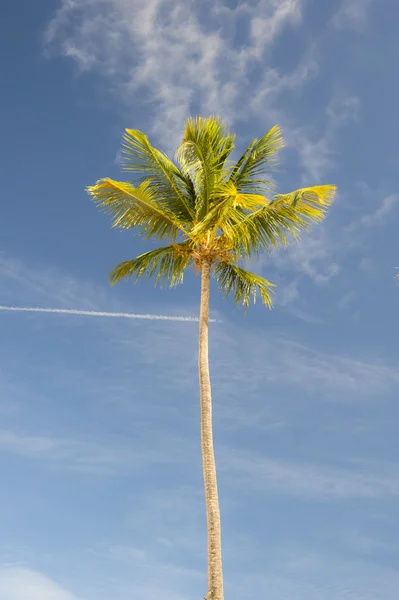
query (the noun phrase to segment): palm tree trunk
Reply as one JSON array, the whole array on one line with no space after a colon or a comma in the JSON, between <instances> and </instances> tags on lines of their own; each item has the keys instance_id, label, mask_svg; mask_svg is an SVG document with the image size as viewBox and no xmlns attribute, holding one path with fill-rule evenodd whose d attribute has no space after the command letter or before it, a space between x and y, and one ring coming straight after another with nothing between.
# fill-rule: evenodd
<instances>
[{"instance_id":1,"label":"palm tree trunk","mask_svg":"<svg viewBox=\"0 0 399 600\"><path fill-rule=\"evenodd\" d=\"M213 442L212 419L212 404L209 368L208 342L210 284L210 274L211 268L209 262L204 262L202 266L199 332L199 356L198 360L200 393L201 448L202 454L208 536L208 591L204 600L224 600L222 563L220 515L216 471Z\"/></svg>"}]
</instances>

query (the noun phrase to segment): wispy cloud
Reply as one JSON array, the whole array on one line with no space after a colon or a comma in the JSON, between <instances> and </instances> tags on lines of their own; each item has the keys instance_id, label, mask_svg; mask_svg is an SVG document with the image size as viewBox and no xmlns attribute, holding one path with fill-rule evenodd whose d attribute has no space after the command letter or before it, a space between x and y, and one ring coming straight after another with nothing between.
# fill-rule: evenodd
<instances>
[{"instance_id":1,"label":"wispy cloud","mask_svg":"<svg viewBox=\"0 0 399 600\"><path fill-rule=\"evenodd\" d=\"M0 430L0 452L42 462L47 466L57 469L63 468L69 470L88 473L104 475L116 473L122 469L135 469L154 465L176 460L178 455L172 449L174 443L172 439L165 441L170 451L167 456L158 446L159 450L151 451L147 448L145 458L140 448L131 443L114 441L104 438L102 444L95 441L85 439L69 438L53 435L32 435L9 430Z\"/></svg>"},{"instance_id":2,"label":"wispy cloud","mask_svg":"<svg viewBox=\"0 0 399 600\"><path fill-rule=\"evenodd\" d=\"M338 302L337 306L341 309L346 309L352 304L356 297L356 292L353 290L350 291L345 293Z\"/></svg>"},{"instance_id":3,"label":"wispy cloud","mask_svg":"<svg viewBox=\"0 0 399 600\"><path fill-rule=\"evenodd\" d=\"M90 281L85 281L64 273L54 266L28 264L17 258L0 253L0 277L2 304L39 304L51 301L53 306L58 304L65 306L74 305L85 310L100 310L101 305L110 304L112 299L104 286L94 284Z\"/></svg>"},{"instance_id":4,"label":"wispy cloud","mask_svg":"<svg viewBox=\"0 0 399 600\"><path fill-rule=\"evenodd\" d=\"M359 28L363 28L367 22L368 14L370 8L374 4L375 0L341 0L341 6L335 14L332 20L332 26L339 28L352 27Z\"/></svg>"},{"instance_id":5,"label":"wispy cloud","mask_svg":"<svg viewBox=\"0 0 399 600\"><path fill-rule=\"evenodd\" d=\"M255 54L258 58L262 57L265 46L274 42L283 27L288 23L296 24L300 22L301 18L301 0L272 0L269 2L259 3L257 7L258 13L254 12L251 21L250 36L254 44L255 50Z\"/></svg>"},{"instance_id":6,"label":"wispy cloud","mask_svg":"<svg viewBox=\"0 0 399 600\"><path fill-rule=\"evenodd\" d=\"M68 591L46 576L38 572L24 567L16 566L0 566L0 600L79 600L79 597Z\"/></svg>"},{"instance_id":7,"label":"wispy cloud","mask_svg":"<svg viewBox=\"0 0 399 600\"><path fill-rule=\"evenodd\" d=\"M257 136L260 128L265 130L276 122L282 127L287 145L298 153L306 181L319 179L335 165L334 147L339 130L356 115L360 100L351 94L332 97L326 107L320 106L318 112L325 110L326 122L321 133L305 120L299 125L291 108L282 104L282 98L301 90L319 74L321 36L315 36L302 53L295 57L294 64L289 70L281 70L271 60L274 44L286 30L301 27L304 0L278 0L243 2L233 8L220 1L213 3L210 9L212 21L206 18L202 5L182 0L152 0L144 5L138 0L119 0L79 1L61 0L60 7L46 29L43 42L48 55L60 55L72 60L82 72L93 71L105 77L111 90L123 101L126 118L130 119L131 100L141 98L144 119L156 109L157 118L139 125L156 138L156 143L169 153L173 153L179 142L184 121L191 114L220 113L228 125L235 128L244 122L247 132L252 119L256 120ZM358 3L347 0L336 16L336 21L356 19Z\"/></svg>"},{"instance_id":8,"label":"wispy cloud","mask_svg":"<svg viewBox=\"0 0 399 600\"><path fill-rule=\"evenodd\" d=\"M191 595L193 590L205 588L204 571L188 566L187 553L183 554L175 561L174 552L180 540L179 529L182 523L178 518L177 521L178 525L173 534L173 545L163 547L165 551L162 555L162 542L151 544L151 538L157 525L150 520L147 526L147 535L139 535L146 547L125 544L105 545L93 549L92 553L95 557L97 565L101 565L105 572L118 573L118 584L110 577L108 581L110 591L109 595L103 598L116 596L124 600L139 600L143 598L150 600L156 600L163 595L172 600L184 600ZM168 533L173 521L173 514L176 509L172 508L166 515ZM201 544L203 550L206 546L205 541L194 538L197 543ZM133 530L133 536L137 536L137 532ZM147 510L144 514L147 518Z\"/></svg>"},{"instance_id":9,"label":"wispy cloud","mask_svg":"<svg viewBox=\"0 0 399 600\"><path fill-rule=\"evenodd\" d=\"M321 136L308 127L300 127L293 130L290 134L292 138L292 144L297 148L302 166L305 171L303 181L306 185L323 177L328 170L335 166L335 157L333 149L336 136L346 125L358 119L360 108L360 99L355 95L336 94L330 100L325 109L326 124L324 131Z\"/></svg>"},{"instance_id":10,"label":"wispy cloud","mask_svg":"<svg viewBox=\"0 0 399 600\"><path fill-rule=\"evenodd\" d=\"M139 319L143 318L148 319L153 315L144 313L132 313L128 304L119 300L120 296L111 291L111 286L97 284L87 278L83 279L62 271L54 266L29 264L17 258L0 254L1 311L15 311L62 314L104 317L116 315L121 318ZM160 320L180 321L196 321L196 317L190 317L188 307L176 307L176 315L154 315L155 320L159 317L166 317ZM135 317L123 316L132 314L145 315ZM66 306L75 308L62 308ZM42 305L51 305L47 307Z\"/></svg>"},{"instance_id":11,"label":"wispy cloud","mask_svg":"<svg viewBox=\"0 0 399 600\"><path fill-rule=\"evenodd\" d=\"M399 375L394 368L380 360L330 354L283 337L269 334L266 338L253 332L239 319L234 324L222 317L223 323L212 328L211 337L212 362L215 366L215 376L223 379L223 385L230 386L234 396L241 395L241 390L236 386L239 378L243 384L259 385L261 389L267 380L286 385L294 385L306 390L322 388L326 394L339 390L354 397L360 394L371 394L394 388L399 383ZM119 376L126 370L127 377L131 370L131 352L139 355L145 365L166 364L171 382L178 381L181 386L192 386L196 378L196 329L189 327L179 328L179 335L174 336L168 323L170 319L162 320L155 328L145 325L145 320L132 318L138 328L145 328L145 334L134 336L116 318L111 327L107 327L107 320L104 316L104 329L101 334L107 336L107 347L118 357ZM321 283L334 276L337 268L329 254L325 255L325 233L320 226L317 233L300 246L292 246L292 257L276 255L277 267L286 266L293 261L299 271L313 277ZM90 307L103 292L102 286L94 286L88 281L80 281L58 271L47 285L47 300L52 301L51 289L56 296L65 281L73 281L74 299L84 297ZM39 286L42 279L42 269L36 273L34 268L19 263L18 275L21 282L21 298L32 285ZM318 258L328 258L326 271L319 273L314 271ZM292 290L287 291L287 301L296 296L296 288L294 284ZM65 385L76 377L81 381L78 373L68 375ZM61 374L52 368L58 379L62 380ZM267 355L269 359L265 365L262 357ZM85 388L90 382L81 382ZM30 278L25 285L27 272ZM111 360L112 356L107 355L106 360ZM167 384L162 376L162 385ZM178 320L188 318L177 316ZM281 266L280 260L286 261Z\"/></svg>"},{"instance_id":12,"label":"wispy cloud","mask_svg":"<svg viewBox=\"0 0 399 600\"><path fill-rule=\"evenodd\" d=\"M372 555L377 551L397 552L399 548L397 540L389 542L380 538L375 535L371 535L364 532L360 529L353 526L349 527L345 527L341 531L336 531L335 534L345 547L362 555Z\"/></svg>"},{"instance_id":13,"label":"wispy cloud","mask_svg":"<svg viewBox=\"0 0 399 600\"><path fill-rule=\"evenodd\" d=\"M254 453L224 448L220 453L220 466L230 476L223 480L235 486L247 486L253 489L268 489L280 493L312 499L328 498L333 499L368 498L395 497L399 496L399 471L395 465L383 465L373 464L361 469L349 464L344 467L329 466L325 464L313 464L283 460L274 460Z\"/></svg>"},{"instance_id":14,"label":"wispy cloud","mask_svg":"<svg viewBox=\"0 0 399 600\"><path fill-rule=\"evenodd\" d=\"M253 397L259 398L257 406L262 406L264 390L271 386L275 389L286 390L306 391L308 402L315 392L319 400L350 403L378 397L382 394L396 393L399 388L399 374L394 364L390 364L376 359L324 352L320 349L315 349L282 336L274 335L269 332L268 336L258 335L254 332L246 331L236 323L234 327L215 328L211 337L211 343L223 348L223 354L212 350L211 358L214 369L214 379L220 403L226 395L229 400L242 398L244 390Z\"/></svg>"},{"instance_id":15,"label":"wispy cloud","mask_svg":"<svg viewBox=\"0 0 399 600\"><path fill-rule=\"evenodd\" d=\"M182 0L152 0L144 4L138 0L102 0L98 2L61 0L61 5L47 29L45 36L46 51L72 58L82 71L95 70L108 78L119 97L125 98L127 107L133 94L137 102L138 91L145 94L145 103L157 106L157 118L151 129L168 151L174 150L180 137L184 119L191 113L219 112L230 125L241 115L243 102L248 106L246 95L250 71L262 64L266 53L285 27L297 26L301 20L301 0L295 0L239 3L235 8L226 7L222 2L211 3L212 27L207 21L200 5ZM285 89L300 87L306 82L309 70L301 64L290 73L282 75L274 68L262 68L263 76L250 85L251 92L250 99L263 96L263 89L267 88L269 105L277 98L273 94ZM241 44L234 43L237 32L243 32L242 19L249 23L247 40ZM248 109L259 111L259 101ZM263 101L260 114L265 115L265 106Z\"/></svg>"},{"instance_id":16,"label":"wispy cloud","mask_svg":"<svg viewBox=\"0 0 399 600\"><path fill-rule=\"evenodd\" d=\"M324 226L320 226L309 234L304 234L299 244L293 243L277 253L272 257L271 264L284 271L300 273L298 274L308 277L316 284L322 285L327 283L340 272L340 267L337 261L340 256L338 242L331 235L328 229ZM286 303L294 298L289 294L286 298Z\"/></svg>"},{"instance_id":17,"label":"wispy cloud","mask_svg":"<svg viewBox=\"0 0 399 600\"><path fill-rule=\"evenodd\" d=\"M385 221L389 216L396 208L398 204L399 200L399 194L390 194L384 198L374 212L370 214L364 215L361 219L360 223L365 226L370 227L374 226L379 225Z\"/></svg>"},{"instance_id":18,"label":"wispy cloud","mask_svg":"<svg viewBox=\"0 0 399 600\"><path fill-rule=\"evenodd\" d=\"M255 597L262 597L266 588L271 598L283 598L287 600L318 600L321 596L325 600L373 600L377 599L396 600L399 581L399 573L394 567L384 566L378 561L359 560L352 556L344 558L322 550L317 544L312 547L305 543L303 544L285 544L271 550L262 552L262 564L259 574L253 572L240 574L234 591L238 599L244 595L246 590L250 589Z\"/></svg>"}]
</instances>

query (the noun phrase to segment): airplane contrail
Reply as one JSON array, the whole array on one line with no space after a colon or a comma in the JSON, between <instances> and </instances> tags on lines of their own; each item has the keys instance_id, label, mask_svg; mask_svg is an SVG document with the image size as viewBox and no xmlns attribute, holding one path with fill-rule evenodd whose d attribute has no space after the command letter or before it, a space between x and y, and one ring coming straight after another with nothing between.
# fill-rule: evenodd
<instances>
[{"instance_id":1,"label":"airplane contrail","mask_svg":"<svg viewBox=\"0 0 399 600\"><path fill-rule=\"evenodd\" d=\"M70 309L45 308L33 307L26 307L4 306L0 306L0 311L21 312L29 312L50 313L76 315L84 316L107 317L134 319L153 320L174 321L197 322L200 320L196 317L172 316L148 314L141 314L117 312L105 312L84 310ZM209 319L210 322L215 322L215 319Z\"/></svg>"}]
</instances>

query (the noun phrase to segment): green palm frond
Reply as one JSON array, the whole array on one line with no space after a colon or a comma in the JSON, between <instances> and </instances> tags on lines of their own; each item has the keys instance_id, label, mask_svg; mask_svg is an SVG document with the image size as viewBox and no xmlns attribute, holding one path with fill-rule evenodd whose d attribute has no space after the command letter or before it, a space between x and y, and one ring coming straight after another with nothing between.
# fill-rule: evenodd
<instances>
[{"instance_id":1,"label":"green palm frond","mask_svg":"<svg viewBox=\"0 0 399 600\"><path fill-rule=\"evenodd\" d=\"M198 117L188 119L185 126L182 142L176 151L175 158L184 174L192 179L197 196L196 213L197 220L201 220L207 213L211 196L215 187L228 176L232 169L224 165L234 146L234 136L227 132L224 125L219 117L212 117L206 118Z\"/></svg>"},{"instance_id":2,"label":"green palm frond","mask_svg":"<svg viewBox=\"0 0 399 600\"><path fill-rule=\"evenodd\" d=\"M245 216L237 224L230 227L225 227L224 231L225 235L242 256L250 256L265 250L269 252L276 247L287 244L289 235L298 241L301 231L309 229L311 224L322 221L328 208L332 203L337 187L330 185L324 185L305 188L297 190L289 194L276 195L267 206Z\"/></svg>"},{"instance_id":3,"label":"green palm frond","mask_svg":"<svg viewBox=\"0 0 399 600\"><path fill-rule=\"evenodd\" d=\"M210 199L210 204L208 212L204 217L192 230L195 235L201 236L205 235L208 231L212 232L213 237L217 234L218 230L222 231L242 222L248 214L265 207L269 202L263 195L239 193L234 183L230 181L226 182L222 182L213 192Z\"/></svg>"},{"instance_id":4,"label":"green palm frond","mask_svg":"<svg viewBox=\"0 0 399 600\"><path fill-rule=\"evenodd\" d=\"M123 166L124 170L144 174L137 181L149 181L151 188L167 207L182 220L186 222L192 222L195 214L195 196L192 191L192 187L174 163L162 152L152 146L145 134L138 130L126 129L122 144Z\"/></svg>"},{"instance_id":5,"label":"green palm frond","mask_svg":"<svg viewBox=\"0 0 399 600\"><path fill-rule=\"evenodd\" d=\"M129 229L135 227L147 238L155 236L161 239L168 236L175 241L179 234L187 235L184 225L176 214L171 212L166 203L160 200L146 180L135 188L131 183L119 182L106 178L100 180L93 186L89 186L87 190L97 205L113 216L113 226L125 229Z\"/></svg>"},{"instance_id":6,"label":"green palm frond","mask_svg":"<svg viewBox=\"0 0 399 600\"><path fill-rule=\"evenodd\" d=\"M274 197L272 201L273 205L280 206L288 206L292 208L298 216L299 215L311 223L319 223L325 218L328 209L331 205L334 199L336 192L336 185L320 185L298 189L288 194L279 194Z\"/></svg>"},{"instance_id":7,"label":"green palm frond","mask_svg":"<svg viewBox=\"0 0 399 600\"><path fill-rule=\"evenodd\" d=\"M230 242L231 246L236 248L240 256L245 257L250 257L256 255L265 250L270 253L275 248L282 246L286 246L289 233L295 240L299 238L300 231L308 227L306 220L295 214L292 208L284 206L275 207L271 204L250 214L237 215L239 218L234 221L225 220L223 232L225 236Z\"/></svg>"},{"instance_id":8,"label":"green palm frond","mask_svg":"<svg viewBox=\"0 0 399 600\"><path fill-rule=\"evenodd\" d=\"M280 129L277 125L261 138L253 140L249 145L241 157L237 162L231 174L230 179L237 187L238 190L244 192L266 192L275 187L269 179L259 178L259 176L264 175L265 171L271 171L275 166L277 162L277 155L283 146L283 140Z\"/></svg>"},{"instance_id":9,"label":"green palm frond","mask_svg":"<svg viewBox=\"0 0 399 600\"><path fill-rule=\"evenodd\" d=\"M131 260L122 262L115 267L110 274L110 279L113 284L124 278L130 278L134 276L136 281L145 276L151 277L156 276L156 283L161 279L168 281L171 288L183 282L185 269L193 262L191 255L189 246L186 244L173 244L147 252Z\"/></svg>"},{"instance_id":10,"label":"green palm frond","mask_svg":"<svg viewBox=\"0 0 399 600\"><path fill-rule=\"evenodd\" d=\"M103 178L87 190L99 207L111 214L114 227L125 229L135 228L146 237L168 238L171 245L146 253L132 260L121 263L112 271L111 278L113 283L124 277L140 278L145 275L159 279L165 278L173 286L183 281L184 270L194 264L200 270L204 260L212 265L220 286L227 294L233 292L235 300L245 306L259 294L266 305L271 306L272 283L237 266L240 260L286 245L290 238L298 240L301 232L324 219L336 193L335 185L325 185L302 188L288 194L276 194L274 184L268 178L276 163L278 152L284 145L279 127L275 126L262 137L252 142L235 165L229 164L229 158L234 148L235 136L230 133L218 116L190 118L186 121L182 140L175 154L176 164L163 153L151 145L146 135L137 129L126 129L122 150L125 170L133 172L135 177L132 182L119 182Z\"/></svg>"},{"instance_id":11,"label":"green palm frond","mask_svg":"<svg viewBox=\"0 0 399 600\"><path fill-rule=\"evenodd\" d=\"M255 304L258 291L264 304L271 308L272 306L272 300L271 295L274 284L259 276L243 269L232 263L219 261L214 268L215 273L220 289L224 292L226 297L232 291L236 304L240 303L247 308L252 297Z\"/></svg>"}]
</instances>

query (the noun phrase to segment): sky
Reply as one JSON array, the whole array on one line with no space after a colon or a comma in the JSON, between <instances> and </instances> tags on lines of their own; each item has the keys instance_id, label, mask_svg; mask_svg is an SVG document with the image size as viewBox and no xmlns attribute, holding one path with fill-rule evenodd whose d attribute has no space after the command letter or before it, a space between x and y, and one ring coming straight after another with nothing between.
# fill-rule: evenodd
<instances>
[{"instance_id":1,"label":"sky","mask_svg":"<svg viewBox=\"0 0 399 600\"><path fill-rule=\"evenodd\" d=\"M215 446L221 502L226 600L396 600L399 583L399 525L397 514L399 491L399 369L399 286L396 281L399 196L398 183L398 4L393 0L248 0L244 2L210 0L2 0L0 24L2 216L0 220L0 307L67 310L31 312L0 310L0 600L195 600L206 594L206 530L199 437L198 385L196 367L199 278L189 272L183 286L170 291L146 281L109 286L108 273L117 264L154 246L129 232L112 229L109 218L97 210L84 189L101 177L128 178L120 170L120 140L125 127L143 130L154 145L173 155L188 116L218 114L237 135L235 157L277 122L286 141L276 179L281 193L312 184L336 183L339 192L325 222L296 244L260 260L251 267L277 285L272 312L258 303L245 314L212 286L210 340ZM144 318L107 317L108 312L148 316Z\"/></svg>"}]
</instances>

